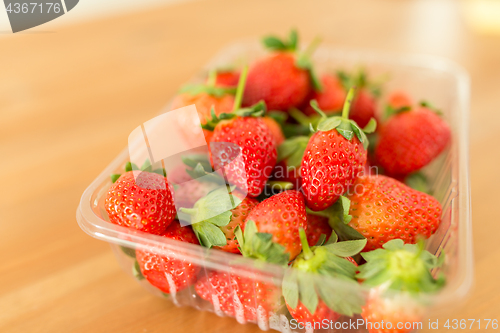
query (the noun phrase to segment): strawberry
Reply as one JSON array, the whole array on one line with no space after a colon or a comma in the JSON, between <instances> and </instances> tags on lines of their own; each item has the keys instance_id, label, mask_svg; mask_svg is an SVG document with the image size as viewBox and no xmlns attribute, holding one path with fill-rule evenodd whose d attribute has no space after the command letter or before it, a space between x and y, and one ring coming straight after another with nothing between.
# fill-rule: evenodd
<instances>
[{"instance_id":1,"label":"strawberry","mask_svg":"<svg viewBox=\"0 0 500 333\"><path fill-rule=\"evenodd\" d=\"M344 215L331 225L334 229L339 228L346 229L345 223L366 238L368 242L364 251L369 251L380 248L391 239L401 239L406 243L415 243L419 237L429 238L438 229L441 219L442 209L440 203L430 195L417 191L392 178L380 175L359 177L353 186L352 193L347 194L347 197L342 197L342 211ZM345 215L347 211L349 215Z\"/></svg>"},{"instance_id":2,"label":"strawberry","mask_svg":"<svg viewBox=\"0 0 500 333\"><path fill-rule=\"evenodd\" d=\"M295 189L299 190L301 186L300 168L305 149L310 138L306 136L296 136L286 140L279 146L277 151L278 153L277 164L273 172L273 179L279 181L288 182L292 184Z\"/></svg>"},{"instance_id":3,"label":"strawberry","mask_svg":"<svg viewBox=\"0 0 500 333\"><path fill-rule=\"evenodd\" d=\"M234 191L229 194L225 185L218 187L200 199L195 203L194 208L181 208L181 214L189 214L193 230L198 238L201 245L209 248L213 247L220 250L233 253L239 253L238 244L235 235L235 230L237 226L242 226L249 213L259 202L254 199L242 196L240 193Z\"/></svg>"},{"instance_id":4,"label":"strawberry","mask_svg":"<svg viewBox=\"0 0 500 333\"><path fill-rule=\"evenodd\" d=\"M249 277L253 273L249 272L244 276L231 273L212 271L198 281L195 286L195 290L200 297L214 304L215 312L219 314L223 313L227 315L234 316L241 323L248 321L258 321L269 318L271 314L275 313L280 304L280 289L273 284Z\"/></svg>"},{"instance_id":5,"label":"strawberry","mask_svg":"<svg viewBox=\"0 0 500 333\"><path fill-rule=\"evenodd\" d=\"M368 82L366 73L362 70L360 70L357 75L350 75L342 71L338 71L338 77L347 91L352 85L358 88L357 93L352 103L350 114L350 119L354 120L361 128L367 125L371 118L373 118L378 121L377 106L377 99L380 94L380 85Z\"/></svg>"},{"instance_id":6,"label":"strawberry","mask_svg":"<svg viewBox=\"0 0 500 333\"><path fill-rule=\"evenodd\" d=\"M332 232L332 228L330 227L328 218L323 216L307 213L307 225L308 225L306 233L309 246L315 246L321 238L323 234L327 242Z\"/></svg>"},{"instance_id":7,"label":"strawberry","mask_svg":"<svg viewBox=\"0 0 500 333\"><path fill-rule=\"evenodd\" d=\"M341 81L336 76L332 75L323 75L321 79L322 87L322 91L314 91L308 100L316 100L320 109L324 110L325 113L328 114L338 113L342 111L342 107L344 103L346 96L346 91L343 86ZM309 116L316 115L316 111L308 104L304 107L304 113Z\"/></svg>"},{"instance_id":8,"label":"strawberry","mask_svg":"<svg viewBox=\"0 0 500 333\"><path fill-rule=\"evenodd\" d=\"M217 184L212 183L208 182L197 181L196 179L192 179L188 181L180 184L175 188L174 193L175 202L177 208L182 207L189 208L193 207L196 202L210 192L217 188Z\"/></svg>"},{"instance_id":9,"label":"strawberry","mask_svg":"<svg viewBox=\"0 0 500 333\"><path fill-rule=\"evenodd\" d=\"M234 103L234 97L235 89L231 87L220 86L216 86L216 74L213 70L210 74L209 81L205 84L187 85L181 89L180 94L175 97L172 102L171 110L173 110L194 104L196 108L201 125L206 124L207 119L212 115L211 111L213 108L215 116L224 113L228 113L232 111ZM185 119L179 116L178 122L180 127L184 129L188 141L193 134L193 131L198 129L192 125L198 124L198 119ZM211 135L210 131L204 130L205 137L208 143Z\"/></svg>"},{"instance_id":10,"label":"strawberry","mask_svg":"<svg viewBox=\"0 0 500 333\"><path fill-rule=\"evenodd\" d=\"M425 306L419 300L423 295L435 293L442 288L445 282L443 275L434 278L430 270L441 266L444 260L444 254L438 259L429 252L424 250L422 241L416 245L403 243L402 239L395 239L384 244L383 248L361 254L367 262L360 266L357 277L363 281L363 285L372 288L361 314L370 333L406 333L414 330L413 323L422 321L422 317Z\"/></svg>"},{"instance_id":11,"label":"strawberry","mask_svg":"<svg viewBox=\"0 0 500 333\"><path fill-rule=\"evenodd\" d=\"M314 328L325 320L335 321L343 314L351 316L355 313L360 313L363 299L358 292L357 283L354 277L358 266L353 264L350 257L362 250L366 243L366 239L349 241L337 243L337 236L333 233L331 239L325 245L309 247L305 231L300 229L300 237L304 251L296 258L292 265L292 269L286 273L283 282L283 294L288 309L293 318L299 323L306 327ZM318 278L314 275L324 276L338 280L329 284L330 279Z\"/></svg>"},{"instance_id":12,"label":"strawberry","mask_svg":"<svg viewBox=\"0 0 500 333\"><path fill-rule=\"evenodd\" d=\"M333 117L327 118L314 101L310 104L323 116L317 127L317 132L312 135L305 150L301 165L302 187L308 208L314 211L323 210L335 203L338 199L354 182L363 169L366 162L368 141L365 132L373 132L377 123L373 120L362 131L354 121L348 119L349 110L355 90L351 89L348 94L341 117Z\"/></svg>"},{"instance_id":13,"label":"strawberry","mask_svg":"<svg viewBox=\"0 0 500 333\"><path fill-rule=\"evenodd\" d=\"M307 229L307 219L303 195L299 192L294 190L288 190L272 196L258 204L249 214L243 227L244 235L237 231L235 232L238 239L243 238L243 242L240 241L241 251L244 256L257 258L272 262L271 258L280 258L274 263L286 263L296 257L301 251L302 247L299 237L299 228ZM266 244L272 251L263 245Z\"/></svg>"},{"instance_id":14,"label":"strawberry","mask_svg":"<svg viewBox=\"0 0 500 333\"><path fill-rule=\"evenodd\" d=\"M436 113L426 106L421 106L413 109L405 108L400 109L398 113L389 118L380 134L378 144L375 151L376 159L389 175L405 175L419 170L428 164L433 160L449 145L451 138L451 131L449 127Z\"/></svg>"},{"instance_id":15,"label":"strawberry","mask_svg":"<svg viewBox=\"0 0 500 333\"><path fill-rule=\"evenodd\" d=\"M184 259L178 259L160 255L149 251L136 249L136 258L143 276L153 285L165 293L175 293L193 284L196 280L196 276L200 269L199 267ZM194 244L199 244L197 239L190 227L181 227L178 221L173 221L161 236L167 238L183 242Z\"/></svg>"},{"instance_id":16,"label":"strawberry","mask_svg":"<svg viewBox=\"0 0 500 333\"><path fill-rule=\"evenodd\" d=\"M224 114L217 118L214 114L211 120L202 127L214 131L210 141L210 156L213 167L217 170L222 169L230 184L238 186L240 190L247 192L249 196L256 197L261 193L276 163L277 154L275 140L272 132L260 117L265 111L265 106L262 102L250 108L240 108L241 101L247 74L246 67L242 73L238 87L234 111L229 114Z\"/></svg>"},{"instance_id":17,"label":"strawberry","mask_svg":"<svg viewBox=\"0 0 500 333\"><path fill-rule=\"evenodd\" d=\"M286 140L280 125L277 121L270 117L267 116L262 118L262 119L267 126L271 132L275 142L276 147L277 147Z\"/></svg>"},{"instance_id":18,"label":"strawberry","mask_svg":"<svg viewBox=\"0 0 500 333\"><path fill-rule=\"evenodd\" d=\"M227 70L218 70L216 74L215 83L216 86L223 87L236 87L238 83L240 74L239 72L229 69L225 69Z\"/></svg>"},{"instance_id":19,"label":"strawberry","mask_svg":"<svg viewBox=\"0 0 500 333\"><path fill-rule=\"evenodd\" d=\"M137 170L133 171L129 166L127 172L120 176L110 187L106 195L104 203L110 222L119 225L157 235L162 234L174 219L176 212L172 194L172 190L167 180L164 176L157 173Z\"/></svg>"},{"instance_id":20,"label":"strawberry","mask_svg":"<svg viewBox=\"0 0 500 333\"><path fill-rule=\"evenodd\" d=\"M312 44L310 48L300 55L296 54L298 39L296 32L292 30L289 41L285 42L273 36L265 38L263 41L265 46L274 51L271 55L258 61L252 66L248 75L248 81L243 100L243 106L249 106L263 100L269 109L286 111L290 108L299 106L304 103L312 88L319 90L321 89L320 83L315 77L309 57L317 43Z\"/></svg>"},{"instance_id":21,"label":"strawberry","mask_svg":"<svg viewBox=\"0 0 500 333\"><path fill-rule=\"evenodd\" d=\"M389 106L395 109L397 109L405 107L410 107L414 104L411 98L406 92L402 91L393 91L387 98Z\"/></svg>"}]
</instances>

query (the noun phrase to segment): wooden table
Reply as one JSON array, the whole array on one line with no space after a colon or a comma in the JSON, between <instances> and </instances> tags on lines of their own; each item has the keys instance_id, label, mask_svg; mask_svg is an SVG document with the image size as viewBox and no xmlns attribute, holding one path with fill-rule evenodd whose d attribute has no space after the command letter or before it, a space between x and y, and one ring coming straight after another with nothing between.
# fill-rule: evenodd
<instances>
[{"instance_id":1,"label":"wooden table","mask_svg":"<svg viewBox=\"0 0 500 333\"><path fill-rule=\"evenodd\" d=\"M496 212L499 199L500 178L496 174L500 160L497 146L500 142L498 89L500 85L500 36L481 36L469 30L462 20L456 3L445 1L361 1L353 3L325 1L215 1L189 2L63 28L54 28L50 34L44 26L32 30L39 33L21 33L0 39L0 227L2 258L0 268L0 332L206 332L259 331L256 325L238 326L235 320L185 308L177 308L170 303L150 295L120 270L108 245L84 234L76 224L75 213L81 193L94 178L126 145L129 131L156 114L178 87L192 75L221 47L237 38L261 35L270 32L285 34L291 26L299 27L304 38L310 39L319 32L327 42L361 48L434 54L452 58L468 69L472 78L471 153L475 259L475 286L467 303L453 312L454 319L498 318L500 313L500 285L498 281L500 249L497 245L500 228Z\"/></svg>"}]
</instances>

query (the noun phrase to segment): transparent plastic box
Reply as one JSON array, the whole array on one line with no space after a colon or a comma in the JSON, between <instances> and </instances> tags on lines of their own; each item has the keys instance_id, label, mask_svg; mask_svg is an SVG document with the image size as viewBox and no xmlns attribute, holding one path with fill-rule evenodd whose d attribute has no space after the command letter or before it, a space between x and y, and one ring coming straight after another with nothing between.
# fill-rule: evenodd
<instances>
[{"instance_id":1,"label":"transparent plastic box","mask_svg":"<svg viewBox=\"0 0 500 333\"><path fill-rule=\"evenodd\" d=\"M469 78L464 70L452 62L434 57L410 55L392 55L324 46L316 51L314 58L317 71L354 70L362 67L367 70L371 78L385 78L384 91L405 90L417 100L424 99L430 101L443 112L443 116L453 130L451 147L436 160L423 170L430 182L434 196L439 200L443 208L442 222L438 230L426 243L426 249L439 256L446 252L446 260L440 271L446 275L447 284L440 292L421 300L426 306L427 312L422 314L423 318L434 309L446 307L450 311L455 303L463 299L471 287L473 272L471 232L470 193L468 139ZM104 197L111 183L110 174L123 173L124 165L129 159L129 151L125 149L90 185L83 194L77 212L77 219L80 226L89 235L110 243L120 264L127 273L134 277L135 264L134 249L141 248L174 258L183 258L201 267L198 277L203 277L213 271L225 272L249 278L258 283L264 282L275 286L279 292L285 271L283 267L262 263L258 264L253 260L237 255L180 242L132 230L109 223L104 206ZM231 45L221 51L206 67L195 80L201 80L208 69L247 64L264 55L266 51L255 41L243 41ZM233 315L239 323L254 322L263 330L273 329L284 332L304 331L290 324L290 316L283 301L276 303L276 309L271 313L258 312L251 318L236 310ZM213 311L221 316L227 315L218 307L198 296L193 286L167 296L144 280L138 281L147 289L160 297L165 297L179 306L191 306L201 310ZM344 286L343 282L319 276L309 276L311 280L336 287L342 298L351 295L367 296L368 292L360 287ZM328 327L324 331L338 331L363 332L364 328L353 329ZM353 318L340 317L339 322L360 319L358 315ZM436 270L433 274L441 273Z\"/></svg>"}]
</instances>

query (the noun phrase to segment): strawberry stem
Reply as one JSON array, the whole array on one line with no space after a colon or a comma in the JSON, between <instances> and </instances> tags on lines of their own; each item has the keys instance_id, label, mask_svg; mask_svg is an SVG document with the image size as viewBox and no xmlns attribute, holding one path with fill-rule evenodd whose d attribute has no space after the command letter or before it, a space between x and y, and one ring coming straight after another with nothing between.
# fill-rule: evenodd
<instances>
[{"instance_id":1,"label":"strawberry stem","mask_svg":"<svg viewBox=\"0 0 500 333\"><path fill-rule=\"evenodd\" d=\"M310 258L314 257L314 253L311 250L308 243L306 234L304 229L300 227L299 232L299 236L302 244L302 248L304 259L307 260L312 259Z\"/></svg>"},{"instance_id":2,"label":"strawberry stem","mask_svg":"<svg viewBox=\"0 0 500 333\"><path fill-rule=\"evenodd\" d=\"M303 112L298 109L293 107L294 108L290 108L288 112L291 117L295 120L301 125L306 126L308 127L311 122L309 118Z\"/></svg>"},{"instance_id":3,"label":"strawberry stem","mask_svg":"<svg viewBox=\"0 0 500 333\"><path fill-rule=\"evenodd\" d=\"M352 102L356 91L356 87L354 86L349 89L349 90L345 101L343 107L342 114L342 118L347 119L349 118L349 113Z\"/></svg>"},{"instance_id":4,"label":"strawberry stem","mask_svg":"<svg viewBox=\"0 0 500 333\"><path fill-rule=\"evenodd\" d=\"M302 54L303 58L304 57L310 58L321 42L321 38L318 36L317 35L304 51Z\"/></svg>"},{"instance_id":5,"label":"strawberry stem","mask_svg":"<svg viewBox=\"0 0 500 333\"><path fill-rule=\"evenodd\" d=\"M236 93L234 104L233 111L235 111L241 108L241 105L244 91L248 72L248 66L245 66L242 71L239 80Z\"/></svg>"},{"instance_id":6,"label":"strawberry stem","mask_svg":"<svg viewBox=\"0 0 500 333\"><path fill-rule=\"evenodd\" d=\"M214 69L213 69L209 71L207 83L208 86L215 86L217 74L217 71Z\"/></svg>"}]
</instances>

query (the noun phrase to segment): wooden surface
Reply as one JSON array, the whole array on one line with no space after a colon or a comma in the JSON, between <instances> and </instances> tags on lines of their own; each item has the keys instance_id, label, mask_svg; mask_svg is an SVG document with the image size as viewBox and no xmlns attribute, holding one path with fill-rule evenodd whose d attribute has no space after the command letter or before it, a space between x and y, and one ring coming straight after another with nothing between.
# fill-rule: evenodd
<instances>
[{"instance_id":1,"label":"wooden surface","mask_svg":"<svg viewBox=\"0 0 500 333\"><path fill-rule=\"evenodd\" d=\"M456 60L469 70L472 80L471 130L471 165L475 260L475 285L467 302L452 312L452 318L465 319L500 318L500 285L498 281L500 250L498 243L500 224L495 209L498 205L500 182L497 172L499 163L500 121L498 90L500 86L500 36L481 36L469 30L461 18L457 3L445 1L364 1L360 2L304 1L217 1L191 2L63 28L54 28L50 34L42 27L33 30L42 32L11 35L0 39L0 221L0 332L258 332L257 325L239 326L235 320L187 308L177 308L168 302L150 295L119 268L108 245L84 234L76 224L75 213L82 192L95 177L126 145L129 131L156 114L178 87L200 68L218 49L237 38L262 35L269 32L284 33L292 26L298 27L305 38L310 39L319 32L327 42L370 49L437 54Z\"/></svg>"}]
</instances>

